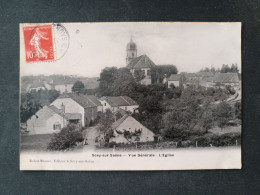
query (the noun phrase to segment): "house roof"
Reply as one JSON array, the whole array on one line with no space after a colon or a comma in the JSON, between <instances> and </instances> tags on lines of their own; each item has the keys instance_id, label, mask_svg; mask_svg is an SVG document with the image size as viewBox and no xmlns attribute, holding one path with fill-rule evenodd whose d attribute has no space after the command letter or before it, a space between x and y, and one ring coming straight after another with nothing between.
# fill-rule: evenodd
<instances>
[{"instance_id":1,"label":"house roof","mask_svg":"<svg viewBox=\"0 0 260 195\"><path fill-rule=\"evenodd\" d=\"M215 75L211 72L198 72L197 74L203 77L212 77Z\"/></svg>"},{"instance_id":2,"label":"house roof","mask_svg":"<svg viewBox=\"0 0 260 195\"><path fill-rule=\"evenodd\" d=\"M168 81L180 81L181 77L181 75L179 74L171 74L169 78L168 77Z\"/></svg>"},{"instance_id":3,"label":"house roof","mask_svg":"<svg viewBox=\"0 0 260 195\"><path fill-rule=\"evenodd\" d=\"M43 82L42 82L38 80L34 80L31 85L30 88L35 88L44 87L45 89Z\"/></svg>"},{"instance_id":4,"label":"house roof","mask_svg":"<svg viewBox=\"0 0 260 195\"><path fill-rule=\"evenodd\" d=\"M56 113L63 117L67 120L72 120L81 119L82 117L83 116L79 113L64 113L59 109L53 105L47 107Z\"/></svg>"},{"instance_id":5,"label":"house roof","mask_svg":"<svg viewBox=\"0 0 260 195\"><path fill-rule=\"evenodd\" d=\"M110 96L104 96L99 99L101 100L106 100L108 104L112 106L112 107L121 106L127 106L138 105L134 100L127 96L118 96L114 97Z\"/></svg>"},{"instance_id":6,"label":"house roof","mask_svg":"<svg viewBox=\"0 0 260 195\"><path fill-rule=\"evenodd\" d=\"M150 68L152 68L156 66L152 60L147 56L146 55L142 55L138 57L131 60L129 64L128 63L127 68L132 69Z\"/></svg>"},{"instance_id":7,"label":"house roof","mask_svg":"<svg viewBox=\"0 0 260 195\"><path fill-rule=\"evenodd\" d=\"M95 96L91 95L91 96L81 94L71 93L65 93L67 94L63 94L58 97L59 99L66 98L70 98L72 99L80 105L85 108L90 107L102 106L102 105Z\"/></svg>"},{"instance_id":8,"label":"house roof","mask_svg":"<svg viewBox=\"0 0 260 195\"><path fill-rule=\"evenodd\" d=\"M111 125L111 128L114 129L116 128L126 120L129 116L130 115L126 114L125 115L116 121Z\"/></svg>"},{"instance_id":9,"label":"house roof","mask_svg":"<svg viewBox=\"0 0 260 195\"><path fill-rule=\"evenodd\" d=\"M65 117L69 119L70 120L80 120L82 117L83 116L79 113L65 113Z\"/></svg>"},{"instance_id":10,"label":"house roof","mask_svg":"<svg viewBox=\"0 0 260 195\"><path fill-rule=\"evenodd\" d=\"M76 80L75 78L67 77L57 77L59 78L55 78L53 81L53 85L60 85L73 84L77 81Z\"/></svg>"},{"instance_id":11,"label":"house roof","mask_svg":"<svg viewBox=\"0 0 260 195\"><path fill-rule=\"evenodd\" d=\"M213 82L218 83L238 83L239 81L238 74L236 73L217 73L213 78Z\"/></svg>"},{"instance_id":12,"label":"house roof","mask_svg":"<svg viewBox=\"0 0 260 195\"><path fill-rule=\"evenodd\" d=\"M121 108L120 108L115 112L116 113L114 114L119 113L123 116L123 115L127 114L127 111Z\"/></svg>"}]
</instances>

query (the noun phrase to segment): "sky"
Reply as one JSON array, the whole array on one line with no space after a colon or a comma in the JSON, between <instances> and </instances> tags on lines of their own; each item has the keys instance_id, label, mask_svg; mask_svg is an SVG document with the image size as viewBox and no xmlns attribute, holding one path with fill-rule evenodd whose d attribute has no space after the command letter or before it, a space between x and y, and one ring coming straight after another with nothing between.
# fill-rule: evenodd
<instances>
[{"instance_id":1,"label":"sky","mask_svg":"<svg viewBox=\"0 0 260 195\"><path fill-rule=\"evenodd\" d=\"M172 64L176 66L180 72L196 72L205 67L211 67L220 68L224 64L237 64L241 72L241 23L227 23L177 22L127 22L108 23L62 23L68 31L70 38L69 48L65 54L61 59L50 62L34 62L26 63L25 61L23 33L20 27L20 72L21 76L42 74L47 75L55 74L74 75L90 77L94 77L99 76L103 68L112 66L121 67L126 67L126 45L130 40L131 34L133 40L137 46L137 56L145 54L157 65L164 64Z\"/></svg>"}]
</instances>

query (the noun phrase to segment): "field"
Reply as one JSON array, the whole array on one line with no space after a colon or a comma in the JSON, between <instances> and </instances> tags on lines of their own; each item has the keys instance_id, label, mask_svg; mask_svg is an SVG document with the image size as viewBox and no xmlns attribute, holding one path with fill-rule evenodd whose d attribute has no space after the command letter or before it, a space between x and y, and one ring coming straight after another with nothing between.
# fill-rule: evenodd
<instances>
[{"instance_id":1,"label":"field","mask_svg":"<svg viewBox=\"0 0 260 195\"><path fill-rule=\"evenodd\" d=\"M52 134L42 134L38 135L21 135L20 140L20 147L21 151L45 151L47 150L47 146L52 136Z\"/></svg>"}]
</instances>

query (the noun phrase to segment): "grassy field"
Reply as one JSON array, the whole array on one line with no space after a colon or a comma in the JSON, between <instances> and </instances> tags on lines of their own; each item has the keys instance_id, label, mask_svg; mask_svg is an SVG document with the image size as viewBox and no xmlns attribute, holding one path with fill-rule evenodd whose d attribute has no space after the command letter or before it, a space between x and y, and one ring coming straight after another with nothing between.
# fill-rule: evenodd
<instances>
[{"instance_id":1,"label":"grassy field","mask_svg":"<svg viewBox=\"0 0 260 195\"><path fill-rule=\"evenodd\" d=\"M237 126L230 126L226 127L221 130L219 127L215 127L209 130L209 132L215 134L220 135L230 133L241 133L242 127L241 129L241 125Z\"/></svg>"},{"instance_id":2,"label":"grassy field","mask_svg":"<svg viewBox=\"0 0 260 195\"><path fill-rule=\"evenodd\" d=\"M22 151L45 151L47 150L47 146L50 141L51 138L53 134L42 134L40 135L21 135L20 142L20 147Z\"/></svg>"}]
</instances>

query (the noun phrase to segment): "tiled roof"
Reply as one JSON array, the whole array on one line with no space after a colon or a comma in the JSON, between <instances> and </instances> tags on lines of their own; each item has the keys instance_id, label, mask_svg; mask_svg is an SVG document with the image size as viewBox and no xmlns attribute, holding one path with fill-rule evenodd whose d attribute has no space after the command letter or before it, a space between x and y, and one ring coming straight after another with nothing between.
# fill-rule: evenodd
<instances>
[{"instance_id":1,"label":"tiled roof","mask_svg":"<svg viewBox=\"0 0 260 195\"><path fill-rule=\"evenodd\" d=\"M57 77L59 78L55 78L53 81L53 85L62 85L69 84L73 84L77 81L76 80L75 78L65 77L61 78L63 77Z\"/></svg>"},{"instance_id":2,"label":"tiled roof","mask_svg":"<svg viewBox=\"0 0 260 195\"><path fill-rule=\"evenodd\" d=\"M181 75L179 74L171 74L169 78L168 77L168 81L180 81L181 77Z\"/></svg>"},{"instance_id":3,"label":"tiled roof","mask_svg":"<svg viewBox=\"0 0 260 195\"><path fill-rule=\"evenodd\" d=\"M152 60L147 56L146 55L142 55L138 57L131 60L129 64L128 63L127 68L134 69L148 68L152 68L156 66Z\"/></svg>"},{"instance_id":4,"label":"tiled roof","mask_svg":"<svg viewBox=\"0 0 260 195\"><path fill-rule=\"evenodd\" d=\"M38 80L34 80L31 86L30 87L30 88L34 88L43 87L45 88L43 82L42 82Z\"/></svg>"},{"instance_id":5,"label":"tiled roof","mask_svg":"<svg viewBox=\"0 0 260 195\"><path fill-rule=\"evenodd\" d=\"M118 96L114 97L110 96L105 96L99 99L102 100L106 100L108 103L109 104L113 107L120 106L127 106L138 105L134 100L127 96Z\"/></svg>"},{"instance_id":6,"label":"tiled roof","mask_svg":"<svg viewBox=\"0 0 260 195\"><path fill-rule=\"evenodd\" d=\"M82 118L82 115L79 113L65 113L66 118L68 118L70 120L78 120Z\"/></svg>"},{"instance_id":7,"label":"tiled roof","mask_svg":"<svg viewBox=\"0 0 260 195\"><path fill-rule=\"evenodd\" d=\"M217 73L213 78L213 82L220 83L238 83L239 81L238 74L236 73Z\"/></svg>"},{"instance_id":8,"label":"tiled roof","mask_svg":"<svg viewBox=\"0 0 260 195\"><path fill-rule=\"evenodd\" d=\"M58 97L59 99L64 98L70 98L72 99L83 107L85 108L90 107L102 106L101 104L95 96L90 96L81 94L71 93L65 93L67 94L63 94Z\"/></svg>"},{"instance_id":9,"label":"tiled roof","mask_svg":"<svg viewBox=\"0 0 260 195\"><path fill-rule=\"evenodd\" d=\"M211 77L215 75L211 72L198 72L197 74L203 77Z\"/></svg>"},{"instance_id":10,"label":"tiled roof","mask_svg":"<svg viewBox=\"0 0 260 195\"><path fill-rule=\"evenodd\" d=\"M99 100L98 100L96 96L92 95L85 95L85 97L91 101L93 102L91 103L93 103L97 106L102 106L102 105Z\"/></svg>"},{"instance_id":11,"label":"tiled roof","mask_svg":"<svg viewBox=\"0 0 260 195\"><path fill-rule=\"evenodd\" d=\"M126 114L125 115L116 121L111 125L111 128L114 129L116 128L126 120L126 118L130 117L128 116L130 115Z\"/></svg>"},{"instance_id":12,"label":"tiled roof","mask_svg":"<svg viewBox=\"0 0 260 195\"><path fill-rule=\"evenodd\" d=\"M63 117L67 120L72 120L81 119L81 117L82 117L80 113L64 113L56 107L53 105L47 107L56 113Z\"/></svg>"}]
</instances>

